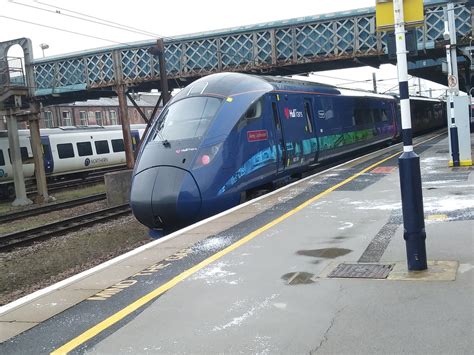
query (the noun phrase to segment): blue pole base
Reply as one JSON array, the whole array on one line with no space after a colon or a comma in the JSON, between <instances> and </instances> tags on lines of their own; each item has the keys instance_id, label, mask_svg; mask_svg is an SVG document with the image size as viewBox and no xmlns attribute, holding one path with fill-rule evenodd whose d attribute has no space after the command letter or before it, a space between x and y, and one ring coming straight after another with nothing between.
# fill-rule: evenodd
<instances>
[{"instance_id":1,"label":"blue pole base","mask_svg":"<svg viewBox=\"0 0 474 355\"><path fill-rule=\"evenodd\" d=\"M404 239L406 244L408 271L418 271L427 269L427 262L425 242L426 237L424 219L423 203L421 179L420 162L419 156L412 152L404 152L399 158L399 168L401 192L404 229Z\"/></svg>"},{"instance_id":2,"label":"blue pole base","mask_svg":"<svg viewBox=\"0 0 474 355\"><path fill-rule=\"evenodd\" d=\"M459 167L460 165L459 149L459 145L458 130L456 126L451 126L450 128L451 146L451 150L453 161L453 166L455 167Z\"/></svg>"}]
</instances>

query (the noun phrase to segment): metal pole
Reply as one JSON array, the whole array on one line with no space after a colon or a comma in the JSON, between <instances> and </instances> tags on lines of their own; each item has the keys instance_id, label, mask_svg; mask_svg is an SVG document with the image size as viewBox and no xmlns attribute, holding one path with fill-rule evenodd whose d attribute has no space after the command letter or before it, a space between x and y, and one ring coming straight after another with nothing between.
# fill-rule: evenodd
<instances>
[{"instance_id":1,"label":"metal pole","mask_svg":"<svg viewBox=\"0 0 474 355\"><path fill-rule=\"evenodd\" d=\"M126 90L124 85L117 85L115 89L118 97L119 103L119 115L121 120L122 132L123 130L124 147L125 151L127 168L132 170L134 166L134 157L132 149L132 143L130 129L130 121L128 115L128 108L126 94L125 92Z\"/></svg>"},{"instance_id":2,"label":"metal pole","mask_svg":"<svg viewBox=\"0 0 474 355\"><path fill-rule=\"evenodd\" d=\"M160 75L160 81L163 100L163 105L164 107L169 100L170 100L170 96L168 86L168 82L166 68L166 64L164 56L164 45L163 38L162 40L161 38L157 40L157 46L156 44L158 59L159 59Z\"/></svg>"},{"instance_id":3,"label":"metal pole","mask_svg":"<svg viewBox=\"0 0 474 355\"><path fill-rule=\"evenodd\" d=\"M446 47L446 52L448 71L448 76L449 94L448 98L449 106L448 113L450 120L450 144L452 159L452 163L454 167L460 167L459 141L458 130L455 118L454 97L459 91L457 68L456 41L455 29L453 34L454 18L454 3L448 3L444 13L444 21L445 31L444 36L450 43Z\"/></svg>"},{"instance_id":4,"label":"metal pole","mask_svg":"<svg viewBox=\"0 0 474 355\"><path fill-rule=\"evenodd\" d=\"M413 150L410 105L408 84L407 55L405 40L405 30L403 8L403 0L393 0L394 10L395 32L397 55L397 66L399 82L401 118L403 145L403 152L399 159L399 168L401 192L403 218L404 226L404 238L406 245L408 271L427 270L427 261L425 243L426 236L425 229L421 180L420 161L419 157Z\"/></svg>"}]
</instances>

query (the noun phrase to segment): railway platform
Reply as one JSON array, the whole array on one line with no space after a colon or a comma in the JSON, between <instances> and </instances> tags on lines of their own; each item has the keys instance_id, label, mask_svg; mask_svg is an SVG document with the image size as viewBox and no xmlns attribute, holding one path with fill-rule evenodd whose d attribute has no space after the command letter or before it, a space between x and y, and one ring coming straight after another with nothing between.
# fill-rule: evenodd
<instances>
[{"instance_id":1,"label":"railway platform","mask_svg":"<svg viewBox=\"0 0 474 355\"><path fill-rule=\"evenodd\" d=\"M120 257L0 308L0 354L74 353L103 354L212 354L216 353L243 354L471 354L474 347L474 176L472 167L448 168L448 142L445 133L419 139L415 150L420 156L422 173L428 271L407 272L397 162L402 146L392 146L314 175L141 247Z\"/></svg>"}]
</instances>

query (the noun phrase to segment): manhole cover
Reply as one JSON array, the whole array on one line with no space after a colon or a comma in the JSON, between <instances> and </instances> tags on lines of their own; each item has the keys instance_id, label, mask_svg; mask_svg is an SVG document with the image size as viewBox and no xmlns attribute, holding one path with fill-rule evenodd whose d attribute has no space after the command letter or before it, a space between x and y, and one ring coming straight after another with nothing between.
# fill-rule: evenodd
<instances>
[{"instance_id":1,"label":"manhole cover","mask_svg":"<svg viewBox=\"0 0 474 355\"><path fill-rule=\"evenodd\" d=\"M347 264L343 263L338 265L328 276L330 278L362 278L381 279L385 279L393 268L395 264L363 264L359 263L355 264Z\"/></svg>"}]
</instances>

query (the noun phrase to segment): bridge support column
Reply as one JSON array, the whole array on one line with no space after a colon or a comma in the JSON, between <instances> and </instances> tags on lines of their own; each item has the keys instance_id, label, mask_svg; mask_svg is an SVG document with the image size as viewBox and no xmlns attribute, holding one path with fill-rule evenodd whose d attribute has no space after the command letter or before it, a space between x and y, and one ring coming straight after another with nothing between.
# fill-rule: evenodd
<instances>
[{"instance_id":1,"label":"bridge support column","mask_svg":"<svg viewBox=\"0 0 474 355\"><path fill-rule=\"evenodd\" d=\"M23 169L20 147L17 118L13 115L13 111L11 109L8 118L8 132L10 151L10 157L12 165L13 177L14 177L15 195L16 197L12 204L14 206L25 206L33 203L27 197Z\"/></svg>"},{"instance_id":2,"label":"bridge support column","mask_svg":"<svg viewBox=\"0 0 474 355\"><path fill-rule=\"evenodd\" d=\"M126 93L126 85L117 85L115 88L118 97L119 105L119 116L121 121L126 159L127 169L133 169L134 165L134 157L132 147L132 143L130 129L130 122L128 114L128 109Z\"/></svg>"},{"instance_id":3,"label":"bridge support column","mask_svg":"<svg viewBox=\"0 0 474 355\"><path fill-rule=\"evenodd\" d=\"M29 123L31 139L31 145L34 159L35 169L35 174L37 190L37 195L35 199L35 203L42 203L47 202L51 199L48 195L47 182L45 172L44 164L43 151L41 146L41 142L39 126L39 105L36 103L32 105L34 113L29 117Z\"/></svg>"}]
</instances>

